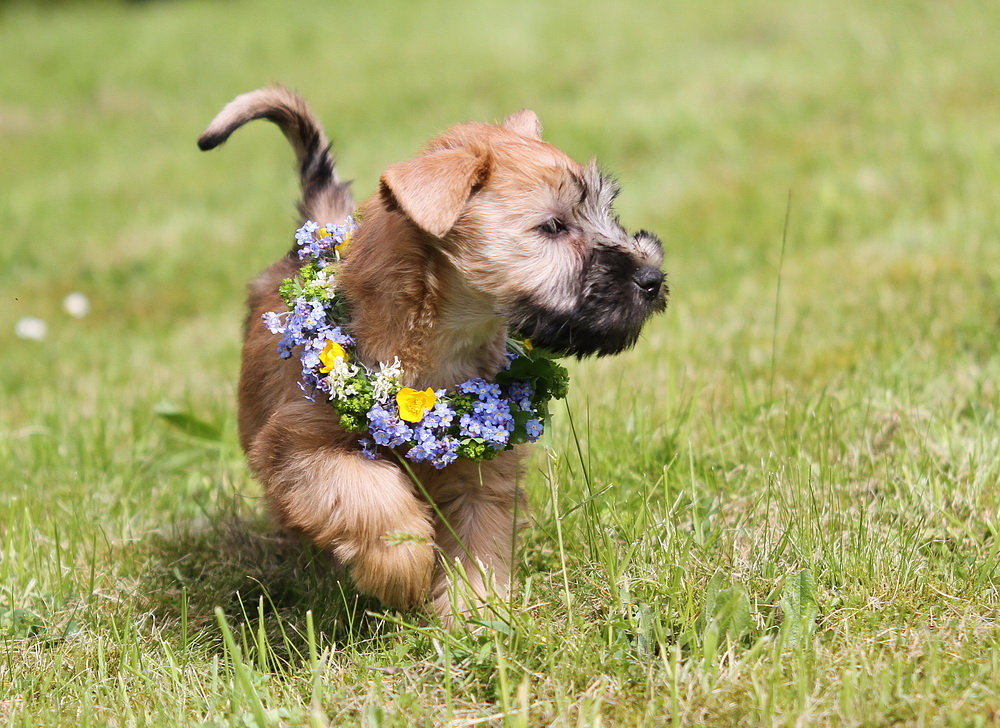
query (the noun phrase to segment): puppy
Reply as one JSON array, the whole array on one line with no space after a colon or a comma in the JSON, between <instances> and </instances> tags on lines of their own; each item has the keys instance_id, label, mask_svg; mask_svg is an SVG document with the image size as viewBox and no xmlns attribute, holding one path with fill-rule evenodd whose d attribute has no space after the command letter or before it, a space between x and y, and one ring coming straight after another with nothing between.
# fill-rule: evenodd
<instances>
[{"instance_id":1,"label":"puppy","mask_svg":"<svg viewBox=\"0 0 1000 728\"><path fill-rule=\"evenodd\" d=\"M350 311L344 326L355 342L357 363L372 370L398 360L405 387L443 391L470 380L490 382L508 366L507 334L525 337L535 346L578 357L613 354L633 346L646 319L666 306L661 241L650 233L627 234L611 210L618 188L592 164L585 168L541 139L541 125L535 113L522 109L499 125L463 123L432 140L415 158L392 165L382 175L378 192L360 206L349 250L338 265L337 286ZM481 462L461 457L440 469L425 462L403 463L400 449L382 448L376 460L342 424L329 401L303 395L299 361L278 357L275 335L262 324L262 315L287 308L278 292L283 281L300 275L300 253L295 247L251 283L239 391L239 436L252 470L264 485L269 506L279 523L308 537L347 567L357 588L394 608L413 608L428 600L447 624L456 610L474 609L491 592L503 596L509 587L515 514L522 497L516 485L523 444ZM198 140L203 151L221 145L239 126L260 117L276 123L295 149L302 189L301 216L321 223L341 223L356 210L348 186L337 178L326 134L303 100L283 87L271 87L244 94L226 105ZM462 587L449 595L452 580Z\"/></svg>"}]
</instances>

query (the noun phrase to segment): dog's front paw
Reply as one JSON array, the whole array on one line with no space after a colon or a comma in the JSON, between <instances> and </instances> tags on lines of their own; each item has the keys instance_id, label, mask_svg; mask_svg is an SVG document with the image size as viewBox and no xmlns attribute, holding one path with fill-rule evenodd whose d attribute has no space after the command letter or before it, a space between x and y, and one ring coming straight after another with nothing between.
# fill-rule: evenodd
<instances>
[{"instance_id":1,"label":"dog's front paw","mask_svg":"<svg viewBox=\"0 0 1000 728\"><path fill-rule=\"evenodd\" d=\"M337 555L348 563L352 580L359 591L374 596L387 606L404 610L420 606L426 599L430 586L435 560L432 536L425 527L415 532L402 530L384 534L381 538L363 545L354 544L352 549L346 545L334 549ZM349 556L345 551L354 551Z\"/></svg>"}]
</instances>

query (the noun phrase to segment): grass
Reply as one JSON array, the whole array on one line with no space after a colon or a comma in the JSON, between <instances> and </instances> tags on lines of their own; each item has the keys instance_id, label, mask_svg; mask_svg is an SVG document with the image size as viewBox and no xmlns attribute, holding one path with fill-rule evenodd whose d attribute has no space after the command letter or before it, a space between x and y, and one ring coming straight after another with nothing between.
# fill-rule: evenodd
<instances>
[{"instance_id":1,"label":"grass","mask_svg":"<svg viewBox=\"0 0 1000 728\"><path fill-rule=\"evenodd\" d=\"M985 3L838 2L503 3L268 4L260 2L10 3L0 7L0 229L0 332L0 726L410 726L853 725L976 726L1000 721L998 329L1000 322L1000 52L993 36L1000 10ZM520 586L497 620L447 632L413 614L386 614L334 578L321 555L280 538L268 523L236 442L233 397L244 281L283 250L294 228L291 154L273 127L251 125L219 152L201 156L193 140L225 100L275 79L303 91L333 136L343 171L367 195L383 168L453 121L496 119L524 105L540 113L548 138L580 160L595 155L620 177L622 220L663 236L674 297L634 351L613 359L570 364L574 386L547 448L535 448L526 480L532 517L519 542ZM13 327L25 315L48 321L45 342L16 339ZM72 320L61 303L74 290L91 298L91 315Z\"/></svg>"}]
</instances>

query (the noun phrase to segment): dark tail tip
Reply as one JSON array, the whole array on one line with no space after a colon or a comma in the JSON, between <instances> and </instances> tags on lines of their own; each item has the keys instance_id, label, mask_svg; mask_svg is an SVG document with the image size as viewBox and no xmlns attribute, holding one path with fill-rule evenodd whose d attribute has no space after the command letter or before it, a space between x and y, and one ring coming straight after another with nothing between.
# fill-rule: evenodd
<instances>
[{"instance_id":1,"label":"dark tail tip","mask_svg":"<svg viewBox=\"0 0 1000 728\"><path fill-rule=\"evenodd\" d=\"M208 151L217 147L223 143L229 138L230 134L210 134L206 133L199 137L197 144L201 151Z\"/></svg>"}]
</instances>

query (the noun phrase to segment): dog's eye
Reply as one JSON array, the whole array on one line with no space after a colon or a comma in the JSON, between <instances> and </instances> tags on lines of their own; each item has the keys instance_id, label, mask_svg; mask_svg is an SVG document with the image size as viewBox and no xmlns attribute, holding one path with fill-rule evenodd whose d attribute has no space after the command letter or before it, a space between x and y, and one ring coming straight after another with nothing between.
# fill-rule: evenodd
<instances>
[{"instance_id":1,"label":"dog's eye","mask_svg":"<svg viewBox=\"0 0 1000 728\"><path fill-rule=\"evenodd\" d=\"M567 232L567 227L563 221L557 218L552 218L536 228L542 233L553 236Z\"/></svg>"}]
</instances>

